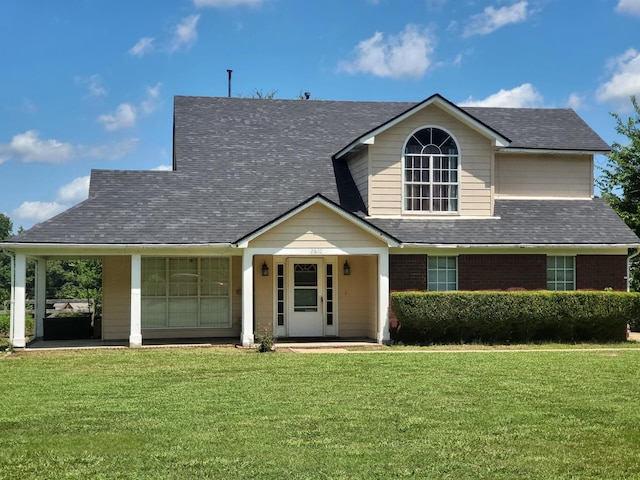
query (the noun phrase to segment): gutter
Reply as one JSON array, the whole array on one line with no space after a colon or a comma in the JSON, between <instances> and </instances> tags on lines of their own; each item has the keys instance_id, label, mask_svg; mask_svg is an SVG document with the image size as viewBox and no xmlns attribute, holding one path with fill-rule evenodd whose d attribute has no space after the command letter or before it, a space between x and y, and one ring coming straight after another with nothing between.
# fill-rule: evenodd
<instances>
[{"instance_id":1,"label":"gutter","mask_svg":"<svg viewBox=\"0 0 640 480\"><path fill-rule=\"evenodd\" d=\"M430 248L447 249L484 248L507 249L521 248L538 249L555 249L578 248L617 248L638 249L640 245L634 244L549 244L525 244L521 243L507 244L438 244L412 243L402 243L399 248ZM634 256L640 253L640 249Z\"/></svg>"}]
</instances>

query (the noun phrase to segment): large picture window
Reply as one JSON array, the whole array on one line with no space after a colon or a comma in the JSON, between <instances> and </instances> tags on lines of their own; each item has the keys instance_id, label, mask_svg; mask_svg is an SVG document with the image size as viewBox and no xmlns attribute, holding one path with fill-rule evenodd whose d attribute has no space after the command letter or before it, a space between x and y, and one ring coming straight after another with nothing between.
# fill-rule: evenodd
<instances>
[{"instance_id":1,"label":"large picture window","mask_svg":"<svg viewBox=\"0 0 640 480\"><path fill-rule=\"evenodd\" d=\"M222 328L231 326L230 303L230 263L228 257L216 257L212 258L142 258L142 328L191 328L195 327Z\"/></svg>"},{"instance_id":2,"label":"large picture window","mask_svg":"<svg viewBox=\"0 0 640 480\"><path fill-rule=\"evenodd\" d=\"M428 127L418 131L409 138L404 149L403 164L404 212L457 212L459 207L459 152L457 144L451 135L443 130L433 127Z\"/></svg>"}]
</instances>

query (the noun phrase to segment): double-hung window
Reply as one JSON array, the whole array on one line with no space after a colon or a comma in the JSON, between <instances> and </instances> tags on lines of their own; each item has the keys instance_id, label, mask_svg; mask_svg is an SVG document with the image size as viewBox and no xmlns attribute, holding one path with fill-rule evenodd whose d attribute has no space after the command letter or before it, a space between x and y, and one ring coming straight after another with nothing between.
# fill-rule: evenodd
<instances>
[{"instance_id":1,"label":"double-hung window","mask_svg":"<svg viewBox=\"0 0 640 480\"><path fill-rule=\"evenodd\" d=\"M420 130L411 135L405 146L403 158L403 206L405 212L457 212L459 208L459 169L460 163L458 146L453 137L444 130L434 127L428 127Z\"/></svg>"}]
</instances>

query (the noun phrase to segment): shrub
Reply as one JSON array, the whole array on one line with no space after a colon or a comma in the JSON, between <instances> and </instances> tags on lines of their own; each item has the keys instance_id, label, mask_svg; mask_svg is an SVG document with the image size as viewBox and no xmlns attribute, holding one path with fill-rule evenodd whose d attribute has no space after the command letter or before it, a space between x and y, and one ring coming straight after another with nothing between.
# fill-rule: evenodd
<instances>
[{"instance_id":1,"label":"shrub","mask_svg":"<svg viewBox=\"0 0 640 480\"><path fill-rule=\"evenodd\" d=\"M626 340L626 325L636 320L640 312L640 294L616 292L538 292L405 292L392 294L392 308L398 320L398 327L391 332L392 340L407 343L463 343L472 342L495 343L555 341L566 342L589 341L604 342Z\"/></svg>"},{"instance_id":2,"label":"shrub","mask_svg":"<svg viewBox=\"0 0 640 480\"><path fill-rule=\"evenodd\" d=\"M277 339L277 336L271 332L268 328L264 328L262 332L255 334L256 343L258 344L258 352L264 353L271 352L275 352L276 348L275 343Z\"/></svg>"},{"instance_id":3,"label":"shrub","mask_svg":"<svg viewBox=\"0 0 640 480\"><path fill-rule=\"evenodd\" d=\"M10 314L0 314L0 336L5 336L9 335L10 329ZM35 326L34 325L34 319L32 315L27 315L25 328L27 334L33 334Z\"/></svg>"}]
</instances>

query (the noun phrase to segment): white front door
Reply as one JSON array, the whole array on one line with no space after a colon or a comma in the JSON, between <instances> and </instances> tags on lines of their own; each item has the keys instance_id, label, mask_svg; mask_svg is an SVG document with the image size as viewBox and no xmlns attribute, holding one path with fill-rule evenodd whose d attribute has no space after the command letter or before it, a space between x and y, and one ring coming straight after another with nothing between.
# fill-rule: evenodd
<instances>
[{"instance_id":1,"label":"white front door","mask_svg":"<svg viewBox=\"0 0 640 480\"><path fill-rule=\"evenodd\" d=\"M288 260L288 271L289 287L288 336L293 337L315 337L324 335L323 325L324 311L324 284L323 280L324 272L324 264L322 259L312 258L296 258Z\"/></svg>"}]
</instances>

